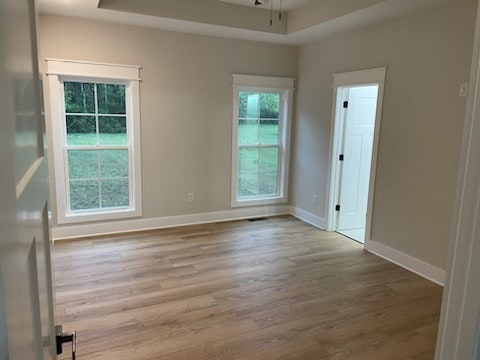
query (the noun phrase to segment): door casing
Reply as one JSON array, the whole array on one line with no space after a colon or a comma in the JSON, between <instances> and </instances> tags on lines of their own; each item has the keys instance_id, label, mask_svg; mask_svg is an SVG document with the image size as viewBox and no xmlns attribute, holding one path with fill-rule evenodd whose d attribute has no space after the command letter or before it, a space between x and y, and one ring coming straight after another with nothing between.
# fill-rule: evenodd
<instances>
[{"instance_id":1,"label":"door casing","mask_svg":"<svg viewBox=\"0 0 480 360\"><path fill-rule=\"evenodd\" d=\"M371 238L371 226L375 184L381 123L384 92L387 68L376 68L373 69L334 74L332 116L332 129L330 139L330 180L328 192L328 200L326 212L327 216L327 231L334 231L335 227L336 212L335 208L338 198L340 169L338 158L338 150L340 145L342 133L343 100L342 93L342 89L346 87L359 86L378 85L378 95L374 134L368 198L367 217L365 232L365 246Z\"/></svg>"},{"instance_id":2,"label":"door casing","mask_svg":"<svg viewBox=\"0 0 480 360\"><path fill-rule=\"evenodd\" d=\"M470 86L467 102L458 177L451 236L450 240L445 283L436 349L435 360L466 359L480 359L480 283L477 278L480 271L480 203L480 6L477 13L474 45L470 78Z\"/></svg>"}]
</instances>

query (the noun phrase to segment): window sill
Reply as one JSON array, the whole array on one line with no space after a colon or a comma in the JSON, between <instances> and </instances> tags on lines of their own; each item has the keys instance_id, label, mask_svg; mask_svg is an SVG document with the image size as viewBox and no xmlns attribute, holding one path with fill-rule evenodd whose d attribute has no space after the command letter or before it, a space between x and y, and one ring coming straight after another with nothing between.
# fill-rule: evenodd
<instances>
[{"instance_id":1,"label":"window sill","mask_svg":"<svg viewBox=\"0 0 480 360\"><path fill-rule=\"evenodd\" d=\"M107 212L94 211L90 212L80 213L75 213L67 214L65 217L57 216L57 222L59 225L66 224L86 222L102 221L109 220L113 220L129 218L140 217L142 216L142 211L138 209L133 209L129 208L127 209L118 209Z\"/></svg>"},{"instance_id":2,"label":"window sill","mask_svg":"<svg viewBox=\"0 0 480 360\"><path fill-rule=\"evenodd\" d=\"M283 204L287 203L287 198L285 197L272 197L270 198L249 199L245 200L232 200L231 205L231 207L240 207L255 206L266 205Z\"/></svg>"}]
</instances>

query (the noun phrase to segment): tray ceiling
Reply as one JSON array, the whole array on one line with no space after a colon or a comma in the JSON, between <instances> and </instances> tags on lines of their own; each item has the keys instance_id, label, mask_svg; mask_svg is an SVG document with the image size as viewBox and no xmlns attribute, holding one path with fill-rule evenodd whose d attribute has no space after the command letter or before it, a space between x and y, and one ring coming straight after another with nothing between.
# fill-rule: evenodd
<instances>
[{"instance_id":1,"label":"tray ceiling","mask_svg":"<svg viewBox=\"0 0 480 360\"><path fill-rule=\"evenodd\" d=\"M282 7L290 10L280 20L277 12L274 11L272 25L270 25L270 11L266 0L261 8L255 9L254 0L86 0L38 0L41 13L75 17L155 28L186 33L291 45L300 45L316 41L346 31L370 24L377 23L408 14L448 5L461 1L474 1L472 0L300 0L282 0ZM274 9L278 10L278 0L274 0Z\"/></svg>"},{"instance_id":2,"label":"tray ceiling","mask_svg":"<svg viewBox=\"0 0 480 360\"><path fill-rule=\"evenodd\" d=\"M313 0L258 0L264 4L259 5L255 6L255 0L218 0L218 1L231 3L233 4L253 7L257 7L266 9L270 9L270 6L273 5L274 9L278 9L281 4L282 11L289 11L297 9L312 1Z\"/></svg>"}]
</instances>

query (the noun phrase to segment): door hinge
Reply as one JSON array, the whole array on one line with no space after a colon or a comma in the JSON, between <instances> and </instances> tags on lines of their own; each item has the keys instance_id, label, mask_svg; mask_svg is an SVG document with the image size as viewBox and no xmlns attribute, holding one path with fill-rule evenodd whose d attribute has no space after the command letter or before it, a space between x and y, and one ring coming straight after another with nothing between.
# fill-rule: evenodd
<instances>
[{"instance_id":1,"label":"door hinge","mask_svg":"<svg viewBox=\"0 0 480 360\"><path fill-rule=\"evenodd\" d=\"M56 336L56 349L57 355L59 355L63 353L63 344L71 342L72 344L71 348L72 354L72 360L76 360L76 332L69 332L63 333L62 330L62 326L58 324L55 328Z\"/></svg>"},{"instance_id":2,"label":"door hinge","mask_svg":"<svg viewBox=\"0 0 480 360\"><path fill-rule=\"evenodd\" d=\"M348 108L349 102L348 101L344 101L343 104L343 108Z\"/></svg>"},{"instance_id":3,"label":"door hinge","mask_svg":"<svg viewBox=\"0 0 480 360\"><path fill-rule=\"evenodd\" d=\"M335 207L335 211L340 211L340 207L341 209L340 205L336 205Z\"/></svg>"},{"instance_id":4,"label":"door hinge","mask_svg":"<svg viewBox=\"0 0 480 360\"><path fill-rule=\"evenodd\" d=\"M344 161L344 154L340 154L339 157L339 161Z\"/></svg>"}]
</instances>

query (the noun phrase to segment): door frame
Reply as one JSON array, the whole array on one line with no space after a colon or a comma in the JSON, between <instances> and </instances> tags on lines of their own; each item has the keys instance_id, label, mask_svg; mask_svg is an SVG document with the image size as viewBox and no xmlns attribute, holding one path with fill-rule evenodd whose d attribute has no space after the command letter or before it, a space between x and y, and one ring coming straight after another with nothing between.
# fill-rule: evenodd
<instances>
[{"instance_id":1,"label":"door frame","mask_svg":"<svg viewBox=\"0 0 480 360\"><path fill-rule=\"evenodd\" d=\"M370 240L373 204L378 154L383 103L386 73L387 67L379 68L343 73L332 74L334 78L333 85L333 94L332 115L330 141L330 180L328 192L327 215L327 231L334 231L336 224L336 212L335 207L337 203L339 187L340 171L338 156L341 142L341 138L343 127L343 119L344 114L342 92L343 87L378 85L377 111L375 120L374 135L370 175L367 214L365 233L365 244Z\"/></svg>"},{"instance_id":2,"label":"door frame","mask_svg":"<svg viewBox=\"0 0 480 360\"><path fill-rule=\"evenodd\" d=\"M470 86L467 102L458 177L452 228L448 259L445 285L440 320L435 359L439 360L462 359L479 359L480 355L480 283L477 278L480 270L480 206L480 34L480 6L477 10L477 16L473 54L470 77Z\"/></svg>"}]
</instances>

